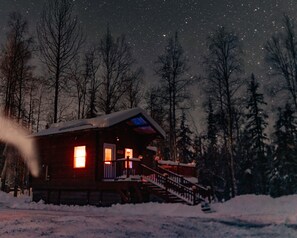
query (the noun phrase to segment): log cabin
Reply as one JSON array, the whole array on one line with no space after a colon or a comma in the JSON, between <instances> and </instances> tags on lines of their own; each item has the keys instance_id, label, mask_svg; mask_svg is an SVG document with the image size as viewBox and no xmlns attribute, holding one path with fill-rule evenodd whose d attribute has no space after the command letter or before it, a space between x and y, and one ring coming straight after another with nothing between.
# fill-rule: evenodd
<instances>
[{"instance_id":1,"label":"log cabin","mask_svg":"<svg viewBox=\"0 0 297 238\"><path fill-rule=\"evenodd\" d=\"M139 108L134 108L93 118L77 120L53 124L48 128L31 135L35 138L38 148L42 174L37 178L31 178L31 185L33 193L33 200L37 202L41 200L47 203L60 204L69 204L105 206L117 203L138 202L144 202L160 198L167 201L184 202L176 195L169 196L168 185L175 186L177 191L181 191L180 177L174 180L170 171L170 179L166 171L157 172L154 168L154 154L149 148L150 143L157 139L165 139L165 131L143 110ZM183 195L185 190L189 190L191 203L195 203L195 191L188 186L182 189ZM160 195L154 197L153 193Z\"/></svg>"}]
</instances>

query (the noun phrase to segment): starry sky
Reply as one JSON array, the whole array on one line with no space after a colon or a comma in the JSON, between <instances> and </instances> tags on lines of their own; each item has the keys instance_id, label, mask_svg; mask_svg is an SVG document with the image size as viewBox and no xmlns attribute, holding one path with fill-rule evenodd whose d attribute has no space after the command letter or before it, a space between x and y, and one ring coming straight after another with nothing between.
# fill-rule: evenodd
<instances>
[{"instance_id":1,"label":"starry sky","mask_svg":"<svg viewBox=\"0 0 297 238\"><path fill-rule=\"evenodd\" d=\"M178 31L182 45L189 59L192 74L201 74L201 57L206 51L205 42L208 35L221 25L233 30L237 33L243 44L246 73L257 71L265 78L263 60L263 45L272 34L280 30L282 15L286 13L293 17L297 15L297 1L293 0L107 0L73 0L75 4L75 10L87 36L88 42L97 42L106 30L106 24L110 25L112 33L116 35L124 33L133 48L134 55L139 65L146 69L146 78L154 77L153 68L157 57L163 50L167 42L167 37ZM19 11L28 19L34 34L34 24L38 19L44 0L0 0L0 42L5 38L6 27L9 11Z\"/></svg>"},{"instance_id":2,"label":"starry sky","mask_svg":"<svg viewBox=\"0 0 297 238\"><path fill-rule=\"evenodd\" d=\"M97 43L106 30L107 23L116 37L122 33L126 34L127 38L133 49L133 53L139 66L143 67L145 71L145 78L147 82L155 78L154 71L154 62L163 51L169 37L178 30L181 43L189 60L191 74L198 75L202 73L201 66L202 57L206 52L206 37L219 26L224 26L231 30L235 31L242 43L244 53L245 71L248 76L253 72L265 82L267 67L264 63L264 53L263 46L270 37L281 30L281 23L284 12L292 17L297 17L297 0L291 0L105 0L74 0L75 10L87 37L87 42ZM34 24L38 21L44 0L0 0L0 43L5 39L6 25L9 12L14 11L19 11L28 19L33 34L36 33Z\"/></svg>"}]
</instances>

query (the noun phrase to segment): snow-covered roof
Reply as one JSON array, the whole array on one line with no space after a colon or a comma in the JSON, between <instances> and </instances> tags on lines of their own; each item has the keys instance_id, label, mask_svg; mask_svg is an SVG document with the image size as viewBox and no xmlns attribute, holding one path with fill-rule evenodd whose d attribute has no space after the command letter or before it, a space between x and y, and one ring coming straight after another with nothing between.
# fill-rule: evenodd
<instances>
[{"instance_id":1,"label":"snow-covered roof","mask_svg":"<svg viewBox=\"0 0 297 238\"><path fill-rule=\"evenodd\" d=\"M126 121L128 125L133 126L134 130L139 133L148 134L153 134L158 133L165 137L165 132L143 109L139 108L134 108L132 109L124 110L106 115L100 116L94 118L69 121L52 124L48 129L42 130L38 132L33 134L32 136L42 136L62 133L75 131L82 130L100 128L107 128L122 122Z\"/></svg>"},{"instance_id":2,"label":"snow-covered roof","mask_svg":"<svg viewBox=\"0 0 297 238\"><path fill-rule=\"evenodd\" d=\"M146 149L154 152L157 152L158 148L157 150L157 147L153 146L147 146Z\"/></svg>"}]
</instances>

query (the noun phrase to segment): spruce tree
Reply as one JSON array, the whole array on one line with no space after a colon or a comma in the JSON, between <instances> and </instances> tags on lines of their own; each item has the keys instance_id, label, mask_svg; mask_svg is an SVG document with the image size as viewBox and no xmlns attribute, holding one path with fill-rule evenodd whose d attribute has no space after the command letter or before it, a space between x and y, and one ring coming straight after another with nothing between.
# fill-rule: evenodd
<instances>
[{"instance_id":1,"label":"spruce tree","mask_svg":"<svg viewBox=\"0 0 297 238\"><path fill-rule=\"evenodd\" d=\"M199 160L197 164L198 172L198 179L199 183L205 186L210 186L213 190L217 199L222 200L224 195L224 191L228 190L226 186L226 180L228 167L225 158L224 150L220 140L220 122L219 118L221 118L220 113L215 113L213 106L212 100L213 99L209 98L207 111L207 131L205 137L206 142L204 152Z\"/></svg>"},{"instance_id":2,"label":"spruce tree","mask_svg":"<svg viewBox=\"0 0 297 238\"><path fill-rule=\"evenodd\" d=\"M218 143L217 139L218 133L218 120L216 120L220 117L214 113L213 107L211 99L209 99L208 107L207 124L207 146L205 158L205 169L210 170L218 172L218 166L217 168L218 162L218 147L217 143Z\"/></svg>"},{"instance_id":3,"label":"spruce tree","mask_svg":"<svg viewBox=\"0 0 297 238\"><path fill-rule=\"evenodd\" d=\"M255 193L267 193L266 185L267 181L266 177L267 165L267 160L265 154L266 142L268 138L265 132L265 128L268 126L266 121L268 117L263 108L266 104L264 101L264 95L258 92L259 88L259 84L256 80L254 75L252 73L251 77L251 81L249 82L248 89L247 113L246 115L245 140L243 143L247 146L248 150L247 155L248 156L246 166L245 171L250 171L252 176L253 176L254 190Z\"/></svg>"},{"instance_id":4,"label":"spruce tree","mask_svg":"<svg viewBox=\"0 0 297 238\"><path fill-rule=\"evenodd\" d=\"M276 147L275 154L270 174L270 193L273 197L284 195L293 194L297 192L297 155L296 132L296 118L294 112L289 104L286 104L285 111L279 109L278 115L278 119L275 126L275 145Z\"/></svg>"},{"instance_id":5,"label":"spruce tree","mask_svg":"<svg viewBox=\"0 0 297 238\"><path fill-rule=\"evenodd\" d=\"M190 129L186 122L186 116L184 110L182 113L180 127L177 134L177 152L179 161L183 163L189 163L193 161L193 142L191 136L193 133Z\"/></svg>"},{"instance_id":6,"label":"spruce tree","mask_svg":"<svg viewBox=\"0 0 297 238\"><path fill-rule=\"evenodd\" d=\"M207 130L208 148L209 150L213 150L217 143L217 132L218 134L217 126L217 122L216 117L214 113L213 107L211 99L209 99L208 106L207 126Z\"/></svg>"}]
</instances>

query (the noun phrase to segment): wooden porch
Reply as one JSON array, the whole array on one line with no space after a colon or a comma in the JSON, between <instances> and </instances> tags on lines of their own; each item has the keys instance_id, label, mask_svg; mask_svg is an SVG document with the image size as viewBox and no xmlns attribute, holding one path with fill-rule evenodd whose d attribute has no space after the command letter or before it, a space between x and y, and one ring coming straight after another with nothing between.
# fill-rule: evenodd
<instances>
[{"instance_id":1,"label":"wooden porch","mask_svg":"<svg viewBox=\"0 0 297 238\"><path fill-rule=\"evenodd\" d=\"M60 204L73 204L84 205L107 206L118 203L140 203L154 201L172 203L182 203L190 205L196 205L203 201L211 202L211 190L189 181L182 176L158 166L155 170L143 164L139 161L130 167L125 165L125 162L132 162L125 160L114 162L115 163L123 163L123 169L118 166L117 172L115 177L108 176L103 181L99 181L91 184L81 184L73 187L72 183L63 182L60 187L55 186L51 187L49 183L44 187L40 187L34 191L34 200L38 201L41 199L47 203Z\"/></svg>"}]
</instances>

